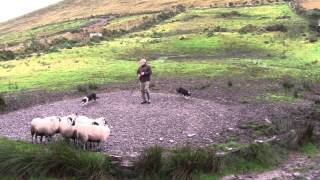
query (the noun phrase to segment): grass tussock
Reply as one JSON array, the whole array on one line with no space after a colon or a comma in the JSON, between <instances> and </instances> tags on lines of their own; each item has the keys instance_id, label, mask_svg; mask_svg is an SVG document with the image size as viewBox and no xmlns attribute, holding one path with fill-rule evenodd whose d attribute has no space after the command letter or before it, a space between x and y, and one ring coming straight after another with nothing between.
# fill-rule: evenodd
<instances>
[{"instance_id":1,"label":"grass tussock","mask_svg":"<svg viewBox=\"0 0 320 180\"><path fill-rule=\"evenodd\" d=\"M20 142L15 142L4 139L1 139L0 154L0 174L19 178L36 177L55 177L59 178L70 177L76 177L79 179L106 179L112 173L111 162L108 156L103 154L83 151L74 148L64 143L60 143L46 146L36 145Z\"/></svg>"},{"instance_id":2,"label":"grass tussock","mask_svg":"<svg viewBox=\"0 0 320 180\"><path fill-rule=\"evenodd\" d=\"M151 147L145 150L140 156L135 163L135 168L131 170L120 169L120 166L112 163L110 157L101 153L83 151L74 148L63 142L50 145L36 145L23 142L10 141L2 138L0 141L0 175L19 179L26 178L37 177L70 178L75 177L78 179L107 179L119 177L124 178L157 179L177 179L181 180L196 179L200 177L204 174L213 174L214 177L232 173L240 173L252 170L262 170L278 164L284 155L283 150L268 144L259 144L241 145L239 150L232 152L227 152L221 156L215 154L221 150L214 148L193 148L189 146L177 148L172 150L165 150L158 146Z\"/></svg>"}]
</instances>

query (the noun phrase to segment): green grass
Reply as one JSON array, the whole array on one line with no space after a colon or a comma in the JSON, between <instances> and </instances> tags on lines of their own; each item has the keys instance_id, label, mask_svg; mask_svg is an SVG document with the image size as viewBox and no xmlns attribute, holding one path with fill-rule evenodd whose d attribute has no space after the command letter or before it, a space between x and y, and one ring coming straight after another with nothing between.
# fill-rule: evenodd
<instances>
[{"instance_id":1,"label":"green grass","mask_svg":"<svg viewBox=\"0 0 320 180\"><path fill-rule=\"evenodd\" d=\"M239 28L249 24L253 24L260 27L271 24L283 23L291 29L300 26L307 29L307 24L305 20L292 12L286 4L279 5L269 5L254 7L237 8L191 9L171 19L165 21L147 30L129 34L117 39L103 42L92 46L78 47L71 49L64 49L59 52L24 59L5 62L0 62L0 92L12 92L29 89L66 90L77 87L79 85L93 82L98 85L108 83L135 81L136 61L143 56L149 58L156 78L168 77L185 78L191 77L208 78L213 78L224 75L242 77L249 79L270 79L276 81L284 76L289 75L298 80L307 78L316 82L320 80L320 62L317 61L320 54L320 42L312 44L306 41L300 32L296 34L275 32L254 32L242 35L237 32ZM267 94L266 99L273 101L294 101L291 97L280 94ZM205 29L210 30L217 26L226 27L232 31L222 33L216 32L209 38ZM143 17L144 15L125 17L112 21L111 24L126 23L131 20ZM243 16L235 17L221 18L219 14L237 10ZM277 19L278 16L290 15L292 19ZM181 35L185 35L186 39L180 40Z\"/></svg>"},{"instance_id":2,"label":"green grass","mask_svg":"<svg viewBox=\"0 0 320 180\"><path fill-rule=\"evenodd\" d=\"M0 35L0 40L1 44L12 43L20 43L24 41L32 38L35 36L47 36L66 30L75 29L79 29L81 26L86 24L90 22L96 21L96 19L79 19L77 20L69 21L53 24L47 25L40 27L34 28L26 31L18 32L14 32L2 35Z\"/></svg>"},{"instance_id":3,"label":"green grass","mask_svg":"<svg viewBox=\"0 0 320 180\"><path fill-rule=\"evenodd\" d=\"M102 153L89 152L76 149L62 142L50 145L36 145L18 141L12 141L2 138L0 140L1 144L0 149L0 174L18 178L25 177L55 177L59 178L64 177L77 177L77 179L93 179L106 178L111 175L114 171L111 167L111 162L108 156Z\"/></svg>"},{"instance_id":4,"label":"green grass","mask_svg":"<svg viewBox=\"0 0 320 180\"><path fill-rule=\"evenodd\" d=\"M304 144L300 147L300 151L312 158L316 157L320 152L320 151L316 144L312 143L313 142L309 142Z\"/></svg>"}]
</instances>

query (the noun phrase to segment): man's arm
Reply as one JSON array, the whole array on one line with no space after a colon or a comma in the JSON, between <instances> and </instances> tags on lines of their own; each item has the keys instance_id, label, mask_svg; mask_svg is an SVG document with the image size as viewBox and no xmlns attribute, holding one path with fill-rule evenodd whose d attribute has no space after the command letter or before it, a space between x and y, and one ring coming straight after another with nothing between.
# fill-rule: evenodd
<instances>
[{"instance_id":1,"label":"man's arm","mask_svg":"<svg viewBox=\"0 0 320 180\"><path fill-rule=\"evenodd\" d=\"M152 73L151 67L149 65L144 73L144 75L151 75Z\"/></svg>"}]
</instances>

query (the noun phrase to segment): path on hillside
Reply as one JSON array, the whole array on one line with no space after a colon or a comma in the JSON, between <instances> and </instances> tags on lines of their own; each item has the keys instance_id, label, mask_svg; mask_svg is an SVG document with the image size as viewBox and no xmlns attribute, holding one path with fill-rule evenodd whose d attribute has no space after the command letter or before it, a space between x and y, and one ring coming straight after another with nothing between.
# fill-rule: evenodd
<instances>
[{"instance_id":1,"label":"path on hillside","mask_svg":"<svg viewBox=\"0 0 320 180\"><path fill-rule=\"evenodd\" d=\"M9 114L0 115L0 135L9 137L13 139L24 140L30 141L30 120L36 117L44 117L56 115L63 116L76 112L79 114L94 118L105 117L111 127L111 135L107 143L102 146L104 150L113 154L122 155L129 155L133 153L141 151L143 148L154 144L158 144L167 147L183 144L187 142L203 145L209 144L213 142L219 137L219 133L224 129L236 126L241 116L240 112L226 106L209 101L193 98L187 100L180 96L171 94L152 93L152 103L148 105L140 105L140 97L138 92L124 91L126 92L117 92L97 95L101 98L96 103L92 103L85 107L80 106L80 99L67 100L33 107L9 113Z\"/></svg>"}]
</instances>

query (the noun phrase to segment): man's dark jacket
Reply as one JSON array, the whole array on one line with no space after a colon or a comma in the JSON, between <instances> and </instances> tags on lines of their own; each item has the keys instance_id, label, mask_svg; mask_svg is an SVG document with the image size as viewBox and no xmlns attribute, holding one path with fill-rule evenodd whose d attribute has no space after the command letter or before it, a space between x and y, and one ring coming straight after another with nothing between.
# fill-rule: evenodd
<instances>
[{"instance_id":1,"label":"man's dark jacket","mask_svg":"<svg viewBox=\"0 0 320 180\"><path fill-rule=\"evenodd\" d=\"M152 71L150 66L148 65L142 65L144 66L140 66L137 71L137 74L140 74L139 80L141 81L139 82L145 82L150 81L150 76L152 75ZM142 72L144 72L144 75L141 75Z\"/></svg>"}]
</instances>

